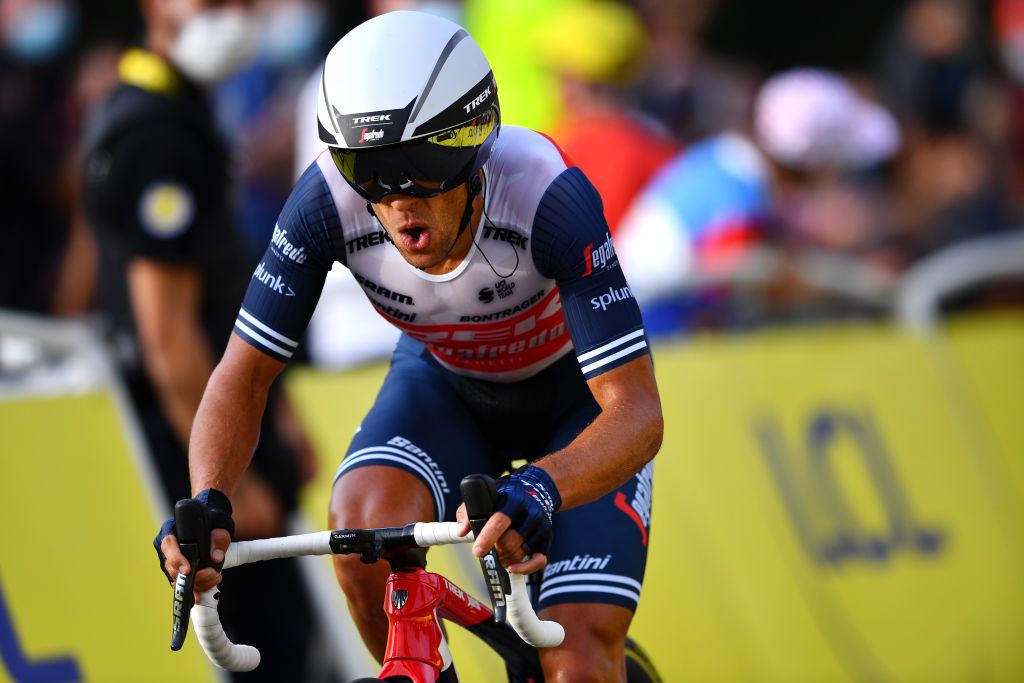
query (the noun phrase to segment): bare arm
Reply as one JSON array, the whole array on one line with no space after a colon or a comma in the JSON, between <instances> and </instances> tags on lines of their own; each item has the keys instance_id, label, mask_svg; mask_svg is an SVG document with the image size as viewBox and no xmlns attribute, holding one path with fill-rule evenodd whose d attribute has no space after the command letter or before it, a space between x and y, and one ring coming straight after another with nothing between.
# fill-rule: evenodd
<instances>
[{"instance_id":1,"label":"bare arm","mask_svg":"<svg viewBox=\"0 0 1024 683\"><path fill-rule=\"evenodd\" d=\"M187 446L194 417L214 365L213 355L201 325L199 308L203 283L200 273L194 266L170 264L144 258L135 258L128 265L127 277L132 307L147 373L154 386L163 409L183 448Z\"/></svg>"},{"instance_id":2,"label":"bare arm","mask_svg":"<svg viewBox=\"0 0 1024 683\"><path fill-rule=\"evenodd\" d=\"M232 333L225 355L213 372L196 416L189 448L189 464L193 495L206 488L216 488L231 497L251 458L259 437L261 419L265 409L269 387L285 365L260 352Z\"/></svg>"},{"instance_id":3,"label":"bare arm","mask_svg":"<svg viewBox=\"0 0 1024 683\"><path fill-rule=\"evenodd\" d=\"M563 510L592 501L613 490L635 475L660 449L663 433L663 420L659 396L650 357L644 355L590 380L588 384L602 411L595 420L564 448L535 462L551 476L561 496ZM546 564L547 558L539 553L524 562L522 548L523 538L511 527L511 518L500 513L492 516L474 543L474 553L481 557L491 546L497 544L500 559L511 571L527 574L538 570ZM470 529L463 505L456 514L463 526L462 534Z\"/></svg>"},{"instance_id":4,"label":"bare arm","mask_svg":"<svg viewBox=\"0 0 1024 683\"><path fill-rule=\"evenodd\" d=\"M591 379L588 384L602 411L592 423L564 448L534 463L547 471L554 481L562 497L562 510L592 501L613 490L633 476L656 455L661 445L664 427L660 400L650 356L643 356Z\"/></svg>"}]
</instances>

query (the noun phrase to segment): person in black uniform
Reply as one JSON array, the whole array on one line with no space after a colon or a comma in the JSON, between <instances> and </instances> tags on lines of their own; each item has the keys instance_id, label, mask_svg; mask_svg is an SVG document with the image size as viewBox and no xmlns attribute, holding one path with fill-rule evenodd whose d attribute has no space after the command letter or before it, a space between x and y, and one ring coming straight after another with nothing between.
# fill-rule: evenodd
<instances>
[{"instance_id":1,"label":"person in black uniform","mask_svg":"<svg viewBox=\"0 0 1024 683\"><path fill-rule=\"evenodd\" d=\"M121 83L94 114L84 135L84 207L100 248L100 301L109 319L126 381L169 502L191 496L186 451L192 423L210 373L225 347L252 265L242 262L243 249L232 222L230 200L230 150L218 132L203 86L217 82L245 63L256 41L246 3L146 0L140 4L147 24L146 49L127 50L119 65ZM295 561L257 564L232 573L220 609L225 626L234 638L268 652L262 666L243 680L304 680L311 607L304 591L293 590L301 581ZM285 517L296 505L300 474L295 456L282 442L271 413L262 426L263 437L249 472L231 495L238 536L252 538L283 534Z\"/></svg>"}]
</instances>

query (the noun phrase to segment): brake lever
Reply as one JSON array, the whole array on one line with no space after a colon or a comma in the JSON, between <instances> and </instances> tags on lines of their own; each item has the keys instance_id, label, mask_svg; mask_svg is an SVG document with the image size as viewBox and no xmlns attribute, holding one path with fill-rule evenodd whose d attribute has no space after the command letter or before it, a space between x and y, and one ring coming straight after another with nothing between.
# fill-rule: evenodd
<instances>
[{"instance_id":1,"label":"brake lever","mask_svg":"<svg viewBox=\"0 0 1024 683\"><path fill-rule=\"evenodd\" d=\"M485 475L476 474L466 476L459 485L473 532L477 538L493 512L497 493L496 485L493 479ZM505 623L507 616L506 595L511 593L510 579L506 570L500 563L496 549L492 548L486 555L479 559L480 564L488 589L495 623Z\"/></svg>"},{"instance_id":2,"label":"brake lever","mask_svg":"<svg viewBox=\"0 0 1024 683\"><path fill-rule=\"evenodd\" d=\"M193 499L182 499L175 504L175 524L180 549L191 567L189 574L178 574L175 582L172 606L172 628L171 651L181 650L187 635L191 610L195 603L194 591L195 577L201 567L209 566L209 536L205 511L201 504Z\"/></svg>"}]
</instances>

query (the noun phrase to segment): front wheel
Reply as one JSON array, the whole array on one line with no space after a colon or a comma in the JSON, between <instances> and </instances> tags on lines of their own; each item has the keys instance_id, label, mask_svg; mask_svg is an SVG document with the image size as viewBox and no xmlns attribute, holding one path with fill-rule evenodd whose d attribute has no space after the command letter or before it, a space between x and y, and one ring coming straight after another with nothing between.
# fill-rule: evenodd
<instances>
[{"instance_id":1,"label":"front wheel","mask_svg":"<svg viewBox=\"0 0 1024 683\"><path fill-rule=\"evenodd\" d=\"M627 677L627 683L662 683L662 680L649 656L642 650L636 642L627 637L625 648Z\"/></svg>"}]
</instances>

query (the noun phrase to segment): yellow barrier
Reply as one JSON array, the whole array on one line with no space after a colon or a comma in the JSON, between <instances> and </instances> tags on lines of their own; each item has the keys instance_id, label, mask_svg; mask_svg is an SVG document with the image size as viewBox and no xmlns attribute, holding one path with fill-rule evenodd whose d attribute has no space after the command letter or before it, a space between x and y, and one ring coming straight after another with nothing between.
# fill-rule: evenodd
<instances>
[{"instance_id":1,"label":"yellow barrier","mask_svg":"<svg viewBox=\"0 0 1024 683\"><path fill-rule=\"evenodd\" d=\"M665 445L656 462L653 536L643 599L631 632L653 657L665 680L768 681L1015 681L1024 679L1024 446L1024 318L955 324L947 337L925 340L877 327L765 332L733 339L709 338L655 350L667 424ZM295 374L290 387L324 457L321 480L304 503L316 527L323 526L330 479L351 435L380 385L383 366L341 375ZM465 681L494 680L501 662L469 636L451 628L451 648ZM472 586L474 566L450 554L432 559L432 566Z\"/></svg>"},{"instance_id":2,"label":"yellow barrier","mask_svg":"<svg viewBox=\"0 0 1024 683\"><path fill-rule=\"evenodd\" d=\"M159 524L129 452L122 425L109 392L81 396L0 401L0 540L0 683L95 681L216 681L196 643L179 653L170 652L170 589L158 573L151 541Z\"/></svg>"}]
</instances>

